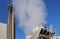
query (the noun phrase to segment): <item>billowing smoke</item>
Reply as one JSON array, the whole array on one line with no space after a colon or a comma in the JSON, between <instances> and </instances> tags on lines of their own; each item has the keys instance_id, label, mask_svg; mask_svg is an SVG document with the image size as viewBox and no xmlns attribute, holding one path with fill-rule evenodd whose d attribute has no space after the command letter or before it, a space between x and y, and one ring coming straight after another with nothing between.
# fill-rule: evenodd
<instances>
[{"instance_id":1,"label":"billowing smoke","mask_svg":"<svg viewBox=\"0 0 60 39\"><path fill-rule=\"evenodd\" d=\"M43 0L13 0L13 5L15 9L15 14L19 21L19 25L23 30L24 28L24 30L26 34L27 35L31 33L33 29L33 28L42 23L46 23L46 8Z\"/></svg>"}]
</instances>

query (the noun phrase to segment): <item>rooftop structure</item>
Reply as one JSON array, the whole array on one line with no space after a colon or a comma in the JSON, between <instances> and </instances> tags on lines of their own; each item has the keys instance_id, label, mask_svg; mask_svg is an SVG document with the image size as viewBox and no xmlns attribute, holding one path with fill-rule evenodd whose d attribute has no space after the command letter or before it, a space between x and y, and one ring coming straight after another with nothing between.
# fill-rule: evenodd
<instances>
[{"instance_id":1,"label":"rooftop structure","mask_svg":"<svg viewBox=\"0 0 60 39\"><path fill-rule=\"evenodd\" d=\"M41 23L43 24L41 24L37 26L33 29L32 34L31 34L27 36L26 35L26 39L52 39L55 34L55 28L51 26L49 28L48 25Z\"/></svg>"}]
</instances>

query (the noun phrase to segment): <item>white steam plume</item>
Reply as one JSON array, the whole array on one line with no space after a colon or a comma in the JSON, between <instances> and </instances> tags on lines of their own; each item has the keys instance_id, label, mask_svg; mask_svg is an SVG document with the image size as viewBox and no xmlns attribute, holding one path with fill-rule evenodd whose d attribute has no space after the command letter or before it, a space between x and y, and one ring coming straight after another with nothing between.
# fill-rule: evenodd
<instances>
[{"instance_id":1,"label":"white steam plume","mask_svg":"<svg viewBox=\"0 0 60 39\"><path fill-rule=\"evenodd\" d=\"M33 28L42 23L46 23L46 8L43 0L13 0L13 5L15 9L15 14L16 16L19 20L19 26L24 29L24 30L26 34L27 35L31 33Z\"/></svg>"}]
</instances>

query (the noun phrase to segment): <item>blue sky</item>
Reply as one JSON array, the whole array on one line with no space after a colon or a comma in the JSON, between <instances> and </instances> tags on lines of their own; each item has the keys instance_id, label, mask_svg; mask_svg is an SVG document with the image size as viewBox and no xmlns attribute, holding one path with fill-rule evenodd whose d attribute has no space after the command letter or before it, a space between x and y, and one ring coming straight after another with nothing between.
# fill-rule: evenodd
<instances>
[{"instance_id":1,"label":"blue sky","mask_svg":"<svg viewBox=\"0 0 60 39\"><path fill-rule=\"evenodd\" d=\"M59 35L60 35L60 30L59 32L60 28L60 0L45 0L45 2L47 10L48 15L47 18L47 24L50 25L51 24L55 26L56 28L56 34ZM8 5L11 0L0 0L0 22L7 23L8 17ZM16 37L14 38L19 39L24 39L25 38L24 31L20 28L18 28L18 20L16 19L15 23L16 21L16 27L15 28L16 32L15 30Z\"/></svg>"}]
</instances>

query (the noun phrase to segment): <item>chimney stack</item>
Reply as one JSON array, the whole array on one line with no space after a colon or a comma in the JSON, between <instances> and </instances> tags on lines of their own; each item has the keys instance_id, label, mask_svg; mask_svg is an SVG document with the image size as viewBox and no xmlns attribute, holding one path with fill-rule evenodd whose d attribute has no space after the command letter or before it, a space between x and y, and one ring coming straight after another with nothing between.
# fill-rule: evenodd
<instances>
[{"instance_id":1,"label":"chimney stack","mask_svg":"<svg viewBox=\"0 0 60 39\"><path fill-rule=\"evenodd\" d=\"M13 9L13 5L11 3L8 7L8 27L7 32L8 30L7 34L8 32L7 37L7 39L14 39L14 33L15 35L14 30L15 32L14 26L15 28L14 21L14 16Z\"/></svg>"}]
</instances>

